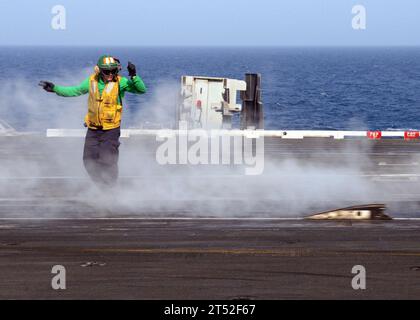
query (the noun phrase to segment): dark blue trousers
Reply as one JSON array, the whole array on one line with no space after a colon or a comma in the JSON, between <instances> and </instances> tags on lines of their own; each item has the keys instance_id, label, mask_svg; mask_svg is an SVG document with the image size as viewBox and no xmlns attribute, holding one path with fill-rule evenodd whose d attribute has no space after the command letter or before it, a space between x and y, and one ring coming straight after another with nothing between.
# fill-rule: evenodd
<instances>
[{"instance_id":1,"label":"dark blue trousers","mask_svg":"<svg viewBox=\"0 0 420 320\"><path fill-rule=\"evenodd\" d=\"M118 177L118 168L120 128L108 130L99 130L88 129L85 139L83 158L85 168L93 181L97 184L103 186L113 186L117 183Z\"/></svg>"}]
</instances>

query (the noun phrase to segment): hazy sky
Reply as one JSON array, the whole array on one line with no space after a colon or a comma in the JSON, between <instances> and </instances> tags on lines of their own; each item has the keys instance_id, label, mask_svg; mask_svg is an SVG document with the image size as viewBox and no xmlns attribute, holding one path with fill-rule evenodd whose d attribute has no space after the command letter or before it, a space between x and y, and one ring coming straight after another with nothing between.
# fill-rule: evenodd
<instances>
[{"instance_id":1,"label":"hazy sky","mask_svg":"<svg viewBox=\"0 0 420 320\"><path fill-rule=\"evenodd\" d=\"M131 45L135 46L162 45L178 46L187 45L323 45L420 45L420 0L146 0L12 0L0 0L0 45ZM352 27L352 7L358 4L364 5L367 11L367 29L355 31ZM66 9L66 30L54 30L51 26L52 15L51 10L54 5L63 5Z\"/></svg>"}]
</instances>

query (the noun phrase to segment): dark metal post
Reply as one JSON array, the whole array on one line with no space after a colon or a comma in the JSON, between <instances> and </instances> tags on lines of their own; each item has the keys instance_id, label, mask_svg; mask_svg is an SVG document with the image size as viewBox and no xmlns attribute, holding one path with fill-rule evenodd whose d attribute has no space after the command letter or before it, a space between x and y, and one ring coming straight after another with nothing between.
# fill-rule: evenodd
<instances>
[{"instance_id":1,"label":"dark metal post","mask_svg":"<svg viewBox=\"0 0 420 320\"><path fill-rule=\"evenodd\" d=\"M245 80L247 84L247 90L244 92L242 92L242 100L241 125L241 129L255 128L256 129L264 129L264 117L263 104L261 101L261 74L245 74Z\"/></svg>"}]
</instances>

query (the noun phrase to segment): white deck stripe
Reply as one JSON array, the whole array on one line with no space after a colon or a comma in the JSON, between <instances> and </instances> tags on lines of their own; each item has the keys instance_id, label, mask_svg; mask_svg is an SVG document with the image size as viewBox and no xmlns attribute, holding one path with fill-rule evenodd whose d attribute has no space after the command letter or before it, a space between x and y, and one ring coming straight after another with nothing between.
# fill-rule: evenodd
<instances>
[{"instance_id":1,"label":"white deck stripe","mask_svg":"<svg viewBox=\"0 0 420 320\"><path fill-rule=\"evenodd\" d=\"M193 217L177 217L179 218L171 217L120 217L122 218L114 217L102 217L70 218L58 218L50 217L52 218L35 217L20 217L12 218L14 217L6 218L0 218L0 221L15 220L30 220L35 221L62 220L66 221L77 220L108 220L112 221L119 220L123 221L138 220L177 220L184 221L182 220L191 221L201 221L205 220L220 221L274 221L301 221L305 219L303 217L287 218L224 218L217 218L205 217L201 218Z\"/></svg>"},{"instance_id":2,"label":"white deck stripe","mask_svg":"<svg viewBox=\"0 0 420 320\"><path fill-rule=\"evenodd\" d=\"M346 137L363 138L370 139L367 137L368 131L346 131L324 130L241 130L235 129L229 130L222 129L218 130L211 130L211 132L217 135L244 136L251 138L266 137L280 137L286 139L302 139L306 137L330 138L339 139L345 139ZM152 135L164 137L173 136L179 134L186 134L187 131L168 129L124 129L120 131L122 137L128 137L138 135ZM86 129L47 129L46 136L49 137L84 137L86 133ZM400 138L404 139L405 131L381 131L382 138Z\"/></svg>"},{"instance_id":3,"label":"white deck stripe","mask_svg":"<svg viewBox=\"0 0 420 320\"><path fill-rule=\"evenodd\" d=\"M51 180L55 179L59 180L70 179L83 180L87 180L90 178L81 176L80 177L74 176L48 176L32 177L0 177L0 180L26 180L24 179L40 180L44 179L47 180ZM416 174L360 174L356 175L348 174L336 174L335 177L397 177L420 177L420 174ZM153 175L147 176L122 175L120 178L126 178L147 179L173 177L183 177L180 175L176 175L170 176L166 175L156 176ZM238 178L249 177L245 175L207 175L204 177L211 178L227 178L225 177L234 178ZM287 174L282 174L281 177L290 177L301 176L304 174L297 174L293 175ZM195 177L188 177L189 179L193 178L202 179L204 176L199 176Z\"/></svg>"},{"instance_id":4,"label":"white deck stripe","mask_svg":"<svg viewBox=\"0 0 420 320\"><path fill-rule=\"evenodd\" d=\"M177 217L179 218L171 217L126 217L122 218L114 217L102 217L70 218L48 218L36 217L38 218L30 217L18 217L14 218L10 217L11 218L0 218L0 221L20 220L43 221L55 221L53 220L61 221L59 220L68 221L74 221L93 220L104 221L108 220L113 221L117 220L126 221L136 220L145 221L169 220L176 221L176 220L183 221L203 221L207 220L216 221L303 221L303 220L312 222L319 221L355 221L353 220L307 220L303 217L283 218L268 218L270 217L262 218L210 218L202 217L204 218L194 217L189 218L187 217ZM402 217L400 218L393 218L393 220L404 221L420 221L420 218L414 218ZM384 221L388 222L391 220L359 220L362 221Z\"/></svg>"}]
</instances>

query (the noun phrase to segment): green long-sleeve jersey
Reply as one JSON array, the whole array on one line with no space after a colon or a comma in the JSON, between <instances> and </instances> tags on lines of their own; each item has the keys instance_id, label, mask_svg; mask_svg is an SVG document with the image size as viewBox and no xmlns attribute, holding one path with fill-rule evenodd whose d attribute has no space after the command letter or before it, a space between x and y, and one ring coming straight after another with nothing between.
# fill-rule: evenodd
<instances>
[{"instance_id":1,"label":"green long-sleeve jersey","mask_svg":"<svg viewBox=\"0 0 420 320\"><path fill-rule=\"evenodd\" d=\"M146 93L146 87L142 79L138 76L134 76L132 79L128 79L125 77L121 77L120 82L120 94L122 100L126 91L131 93L138 94L142 94ZM56 94L60 96L67 97L74 97L89 93L89 87L90 77L87 77L81 84L77 86L61 86L55 85L53 89ZM104 88L105 88L105 84L101 78L100 78L98 82L98 88L101 95ZM121 101L118 102L121 103Z\"/></svg>"}]
</instances>

